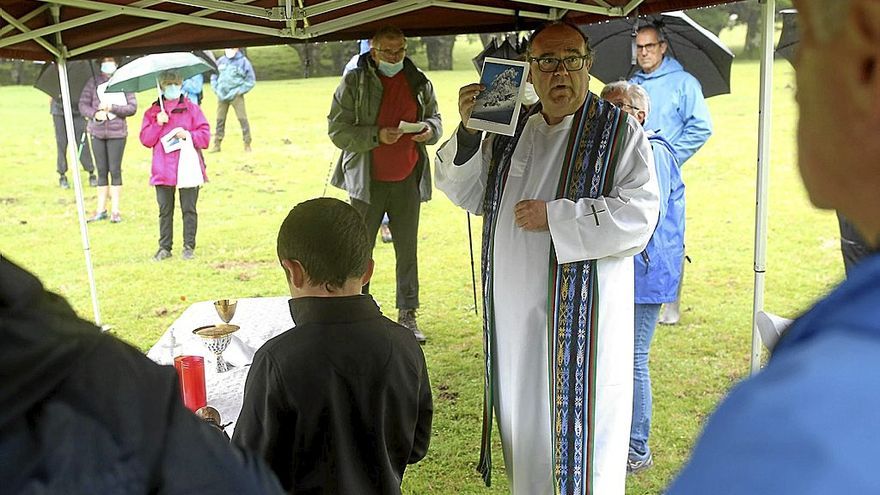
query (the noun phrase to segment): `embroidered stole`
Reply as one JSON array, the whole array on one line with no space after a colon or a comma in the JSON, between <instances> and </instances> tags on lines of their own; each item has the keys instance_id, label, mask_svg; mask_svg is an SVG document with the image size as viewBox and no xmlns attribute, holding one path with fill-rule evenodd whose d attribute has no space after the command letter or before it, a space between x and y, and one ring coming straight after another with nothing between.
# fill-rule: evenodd
<instances>
[{"instance_id":1,"label":"embroidered stole","mask_svg":"<svg viewBox=\"0 0 880 495\"><path fill-rule=\"evenodd\" d=\"M550 393L554 455L554 473L557 493L583 495L592 493L592 468L594 437L596 344L598 323L596 261L590 260L558 265L554 248L551 243L548 276L548 334ZM626 114L589 92L584 105L575 113L555 198L575 200L583 198L595 198L609 194L620 152L622 137L626 127ZM497 217L513 153L528 117L541 110L536 104L519 122L517 131L512 138L498 136L494 143L483 207L484 216L482 258L482 275L484 306L484 340L485 362L484 402L481 452L478 467L487 486L491 483L491 433L494 397L492 370L494 323L492 256Z\"/></svg>"}]
</instances>

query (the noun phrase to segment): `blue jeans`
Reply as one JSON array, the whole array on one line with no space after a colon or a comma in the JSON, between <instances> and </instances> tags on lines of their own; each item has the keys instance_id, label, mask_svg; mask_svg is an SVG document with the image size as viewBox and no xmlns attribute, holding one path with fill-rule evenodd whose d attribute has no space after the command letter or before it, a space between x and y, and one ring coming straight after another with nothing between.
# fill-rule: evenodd
<instances>
[{"instance_id":1,"label":"blue jeans","mask_svg":"<svg viewBox=\"0 0 880 495\"><path fill-rule=\"evenodd\" d=\"M648 439L650 431L652 404L652 397L650 375L648 368L648 356L651 342L659 315L661 304L635 304L634 315L634 380L633 409L629 449L629 459L634 461L645 460L650 454Z\"/></svg>"}]
</instances>

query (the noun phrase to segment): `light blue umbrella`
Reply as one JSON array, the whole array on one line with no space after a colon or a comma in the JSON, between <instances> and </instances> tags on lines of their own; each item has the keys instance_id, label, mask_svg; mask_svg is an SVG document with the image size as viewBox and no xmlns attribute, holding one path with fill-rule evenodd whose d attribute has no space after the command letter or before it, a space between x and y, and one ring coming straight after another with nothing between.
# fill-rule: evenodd
<instances>
[{"instance_id":1,"label":"light blue umbrella","mask_svg":"<svg viewBox=\"0 0 880 495\"><path fill-rule=\"evenodd\" d=\"M214 69L209 63L190 52L175 52L171 53L152 54L136 59L120 67L108 81L106 92L140 92L158 87L158 77L163 72L172 70L180 74L182 79L186 79L194 75Z\"/></svg>"}]
</instances>

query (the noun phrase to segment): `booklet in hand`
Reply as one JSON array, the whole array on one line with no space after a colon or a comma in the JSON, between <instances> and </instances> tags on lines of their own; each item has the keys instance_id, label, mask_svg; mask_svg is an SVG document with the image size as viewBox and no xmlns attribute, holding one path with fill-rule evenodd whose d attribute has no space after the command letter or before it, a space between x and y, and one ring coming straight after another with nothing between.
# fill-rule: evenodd
<instances>
[{"instance_id":1,"label":"booklet in hand","mask_svg":"<svg viewBox=\"0 0 880 495\"><path fill-rule=\"evenodd\" d=\"M480 82L486 89L479 93L476 98L474 107L467 123L468 128L512 136L516 128L525 89L525 84L529 69L529 63L488 57L484 60Z\"/></svg>"},{"instance_id":2,"label":"booklet in hand","mask_svg":"<svg viewBox=\"0 0 880 495\"><path fill-rule=\"evenodd\" d=\"M163 146L164 151L167 153L178 150L183 146L183 140L178 138L176 134L183 129L179 127L175 127L161 138L161 142Z\"/></svg>"}]
</instances>

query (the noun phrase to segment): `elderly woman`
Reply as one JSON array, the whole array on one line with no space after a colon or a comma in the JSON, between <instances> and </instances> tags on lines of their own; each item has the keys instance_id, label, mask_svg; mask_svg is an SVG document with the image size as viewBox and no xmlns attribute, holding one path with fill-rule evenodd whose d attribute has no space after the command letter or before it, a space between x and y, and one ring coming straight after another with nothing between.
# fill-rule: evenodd
<instances>
[{"instance_id":1,"label":"elderly woman","mask_svg":"<svg viewBox=\"0 0 880 495\"><path fill-rule=\"evenodd\" d=\"M196 208L199 192L199 185L177 183L186 166L198 166L201 177L199 183L207 180L202 152L210 144L210 127L199 106L181 94L182 79L179 73L170 71L159 75L159 84L163 95L145 112L139 138L143 145L152 149L152 167L150 185L155 186L159 212L159 249L153 257L154 261L162 261L172 256L173 225L175 189L179 190L180 204L183 220L183 259L192 259L194 255L198 217Z\"/></svg>"},{"instance_id":2,"label":"elderly woman","mask_svg":"<svg viewBox=\"0 0 880 495\"><path fill-rule=\"evenodd\" d=\"M117 61L111 57L105 57L100 60L100 73L88 81L84 87L80 96L78 107L81 115L89 120L87 128L90 135L97 173L97 206L95 214L89 220L90 222L108 219L113 223L122 221L120 210L120 198L122 186L121 163L128 133L126 117L134 115L137 109L136 99L133 93L105 93L106 84L117 68ZM107 214L106 201L109 194L111 202L111 215Z\"/></svg>"}]
</instances>

